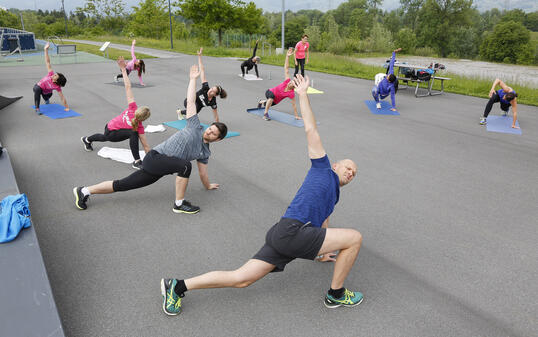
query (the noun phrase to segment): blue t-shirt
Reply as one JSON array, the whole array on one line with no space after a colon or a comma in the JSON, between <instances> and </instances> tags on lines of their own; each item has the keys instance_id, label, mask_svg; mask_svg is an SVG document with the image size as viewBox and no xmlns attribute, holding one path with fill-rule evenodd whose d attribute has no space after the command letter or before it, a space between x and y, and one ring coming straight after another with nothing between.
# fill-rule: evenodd
<instances>
[{"instance_id":1,"label":"blue t-shirt","mask_svg":"<svg viewBox=\"0 0 538 337\"><path fill-rule=\"evenodd\" d=\"M326 219L333 211L335 205L339 199L339 179L336 173L332 170L330 162L326 154L323 158L311 159L312 165L303 183L285 213L283 217L295 219L304 223L311 222L313 227L320 227Z\"/></svg>"},{"instance_id":2,"label":"blue t-shirt","mask_svg":"<svg viewBox=\"0 0 538 337\"><path fill-rule=\"evenodd\" d=\"M497 92L497 93L499 97L501 102L505 104L511 104L511 102L506 100L504 100L504 97L506 93L505 93L503 89L499 89ZM514 92L515 94L515 91Z\"/></svg>"}]
</instances>

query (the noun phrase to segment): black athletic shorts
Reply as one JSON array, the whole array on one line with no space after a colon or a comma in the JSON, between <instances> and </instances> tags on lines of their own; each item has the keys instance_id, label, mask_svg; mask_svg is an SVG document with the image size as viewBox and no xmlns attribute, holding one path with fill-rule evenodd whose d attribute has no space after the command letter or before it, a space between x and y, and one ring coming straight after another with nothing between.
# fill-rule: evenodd
<instances>
[{"instance_id":1,"label":"black athletic shorts","mask_svg":"<svg viewBox=\"0 0 538 337\"><path fill-rule=\"evenodd\" d=\"M279 272L284 270L286 264L297 258L314 260L319 252L325 239L326 229L318 227L312 227L310 222L305 224L297 220L288 218L282 218L279 222L269 229L266 235L266 244L254 255L253 259L261 260L276 266L272 272Z\"/></svg>"},{"instance_id":2,"label":"black athletic shorts","mask_svg":"<svg viewBox=\"0 0 538 337\"><path fill-rule=\"evenodd\" d=\"M270 90L268 89L265 94L266 98L268 99L270 98L274 100L275 98L275 97L274 93Z\"/></svg>"}]
</instances>

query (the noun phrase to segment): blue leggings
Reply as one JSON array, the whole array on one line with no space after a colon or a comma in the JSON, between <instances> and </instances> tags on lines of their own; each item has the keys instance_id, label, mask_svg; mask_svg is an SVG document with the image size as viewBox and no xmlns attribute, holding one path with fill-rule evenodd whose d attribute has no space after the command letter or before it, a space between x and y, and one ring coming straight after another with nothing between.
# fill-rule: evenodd
<instances>
[{"instance_id":1,"label":"blue leggings","mask_svg":"<svg viewBox=\"0 0 538 337\"><path fill-rule=\"evenodd\" d=\"M390 95L386 94L388 95L383 95L379 94L378 90L378 86L374 86L372 89L372 95L376 102L379 103L381 98L382 99L383 99Z\"/></svg>"}]
</instances>

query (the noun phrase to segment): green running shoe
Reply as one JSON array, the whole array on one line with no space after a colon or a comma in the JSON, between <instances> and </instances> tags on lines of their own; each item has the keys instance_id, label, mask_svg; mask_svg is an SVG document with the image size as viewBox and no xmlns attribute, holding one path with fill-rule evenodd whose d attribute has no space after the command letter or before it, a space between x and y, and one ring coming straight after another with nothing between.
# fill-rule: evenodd
<instances>
[{"instance_id":1,"label":"green running shoe","mask_svg":"<svg viewBox=\"0 0 538 337\"><path fill-rule=\"evenodd\" d=\"M173 316L180 314L182 310L181 305L181 298L185 294L177 295L174 290L177 283L177 279L161 279L161 291L163 298L163 310L165 314Z\"/></svg>"},{"instance_id":2,"label":"green running shoe","mask_svg":"<svg viewBox=\"0 0 538 337\"><path fill-rule=\"evenodd\" d=\"M353 292L347 289L345 289L343 296L339 298L335 298L327 293L325 298L324 303L327 308L336 308L342 306L351 307L355 306L359 304L363 301L363 294L359 292Z\"/></svg>"}]
</instances>

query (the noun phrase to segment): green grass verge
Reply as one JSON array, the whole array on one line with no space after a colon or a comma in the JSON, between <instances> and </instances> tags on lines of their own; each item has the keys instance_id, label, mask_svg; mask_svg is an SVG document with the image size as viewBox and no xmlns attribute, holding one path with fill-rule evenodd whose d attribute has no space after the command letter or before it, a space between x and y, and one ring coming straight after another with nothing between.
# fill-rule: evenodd
<instances>
[{"instance_id":1,"label":"green grass verge","mask_svg":"<svg viewBox=\"0 0 538 337\"><path fill-rule=\"evenodd\" d=\"M350 77L372 80L377 73L386 71L383 67L372 66L363 64L357 61L355 57L341 56L328 53L319 53L313 52L310 56L310 61L308 65L308 70ZM445 91L458 94L487 98L492 82L481 79L461 76L443 72L442 76L452 78L444 83ZM199 47L195 41L189 40L174 40L174 48L170 50L170 41L141 38L137 38L137 46L173 51L188 54L195 54ZM252 53L248 49L209 47L204 46L204 56L248 58ZM524 86L516 85L512 86L518 93L518 103L538 106L538 90ZM79 36L72 39L84 39L98 41L109 41L122 44L130 45L132 40L126 37L111 36L93 37ZM262 56L262 64L284 65L284 55L274 55L268 56ZM440 82L434 82L434 89L440 90ZM148 57L138 53L140 58ZM128 52L124 52L127 57L131 57ZM99 47L95 46L97 52Z\"/></svg>"},{"instance_id":2,"label":"green grass verge","mask_svg":"<svg viewBox=\"0 0 538 337\"><path fill-rule=\"evenodd\" d=\"M79 43L69 42L71 44L76 44L77 51L81 51L100 56L103 56L103 52L99 51L100 47L92 45ZM122 56L126 59L131 59L131 55L130 51L126 51L112 48L108 48L108 55L110 59L114 60L118 59L118 57ZM140 53L136 53L138 58L143 59L152 58L156 57L149 55Z\"/></svg>"}]
</instances>

